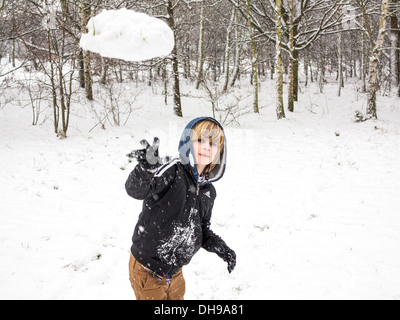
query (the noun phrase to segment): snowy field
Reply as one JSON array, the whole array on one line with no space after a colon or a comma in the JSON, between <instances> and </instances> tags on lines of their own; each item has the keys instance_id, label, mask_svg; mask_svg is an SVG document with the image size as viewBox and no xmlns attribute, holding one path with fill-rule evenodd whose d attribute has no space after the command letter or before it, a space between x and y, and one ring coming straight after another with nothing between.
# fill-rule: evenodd
<instances>
[{"instance_id":1,"label":"snowy field","mask_svg":"<svg viewBox=\"0 0 400 320\"><path fill-rule=\"evenodd\" d=\"M226 126L228 142L228 166L225 178L215 184L218 194L213 214L213 229L236 251L238 258L237 268L229 276L225 263L216 256L201 250L184 270L187 287L186 299L400 299L400 108L398 99L378 96L378 120L361 123L353 123L354 110L365 110L365 99L349 83L339 99L335 94L337 85L326 85L324 94L320 94L317 87L303 88L295 112L282 121L275 120L273 82L262 82L259 115L250 114L239 118L240 125ZM84 98L74 103L68 139L60 140L55 137L51 117L42 123L52 110L43 110L38 126L31 126L32 112L29 106L22 109L18 104L28 99L23 92L0 112L0 299L135 299L128 278L128 265L131 236L141 209L141 202L128 197L124 188L125 181L135 164L128 161L125 154L138 147L141 139L159 136L161 140L160 154L176 155L179 136L188 121L200 115L212 115L209 101L199 98L203 93L186 84L182 87L184 119L172 116L172 106L164 106L161 86L155 89L124 84L126 91L135 94L141 91L134 105L136 109L125 126L92 129L97 120ZM244 95L251 91L244 82L233 94Z\"/></svg>"}]
</instances>

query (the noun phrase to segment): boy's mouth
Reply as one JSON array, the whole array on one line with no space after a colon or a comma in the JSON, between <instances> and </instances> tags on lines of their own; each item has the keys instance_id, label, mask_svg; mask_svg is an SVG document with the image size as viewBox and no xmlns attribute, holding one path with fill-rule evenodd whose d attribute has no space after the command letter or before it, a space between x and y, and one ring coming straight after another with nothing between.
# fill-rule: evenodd
<instances>
[{"instance_id":1,"label":"boy's mouth","mask_svg":"<svg viewBox=\"0 0 400 320\"><path fill-rule=\"evenodd\" d=\"M209 155L207 154L199 153L199 156L203 158L209 159Z\"/></svg>"}]
</instances>

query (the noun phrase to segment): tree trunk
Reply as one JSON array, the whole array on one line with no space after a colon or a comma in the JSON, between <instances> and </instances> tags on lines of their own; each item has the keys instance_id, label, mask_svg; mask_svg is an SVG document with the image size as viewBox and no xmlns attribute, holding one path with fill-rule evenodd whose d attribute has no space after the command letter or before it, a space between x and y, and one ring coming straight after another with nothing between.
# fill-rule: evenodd
<instances>
[{"instance_id":1,"label":"tree trunk","mask_svg":"<svg viewBox=\"0 0 400 320\"><path fill-rule=\"evenodd\" d=\"M83 62L84 66L85 82L85 88L86 96L88 100L93 101L93 97L92 80L91 71L90 52L88 51L83 51ZM86 0L81 0L81 11L82 29L82 33L87 33L88 31L87 29L88 17L90 14L90 7L87 3Z\"/></svg>"},{"instance_id":2,"label":"tree trunk","mask_svg":"<svg viewBox=\"0 0 400 320\"><path fill-rule=\"evenodd\" d=\"M293 61L293 79L294 77L293 86L293 98L296 103L298 101L299 83L299 52L296 48L296 46L294 43L293 56L294 60ZM294 28L294 40L296 37L296 28Z\"/></svg>"},{"instance_id":3,"label":"tree trunk","mask_svg":"<svg viewBox=\"0 0 400 320\"><path fill-rule=\"evenodd\" d=\"M240 62L241 44L239 32L239 27L237 26L238 18L236 13L235 18L235 62L233 74L232 79L230 85L232 88L235 84L235 83L239 76L240 68Z\"/></svg>"},{"instance_id":4,"label":"tree trunk","mask_svg":"<svg viewBox=\"0 0 400 320\"><path fill-rule=\"evenodd\" d=\"M361 72L362 82L362 91L363 93L367 92L366 80L367 76L367 60L366 62L367 57L366 38L366 36L364 32L362 32L362 51L361 64L362 68Z\"/></svg>"},{"instance_id":5,"label":"tree trunk","mask_svg":"<svg viewBox=\"0 0 400 320\"><path fill-rule=\"evenodd\" d=\"M230 59L231 53L232 35L233 25L235 20L236 12L236 8L234 8L232 12L232 14L229 26L227 32L226 42L225 49L225 80L223 90L223 92L226 92L228 88L229 83L230 71Z\"/></svg>"},{"instance_id":6,"label":"tree trunk","mask_svg":"<svg viewBox=\"0 0 400 320\"><path fill-rule=\"evenodd\" d=\"M57 95L55 79L56 78L55 73L55 63L54 58L52 52L52 30L47 30L48 48L48 56L50 68L50 72L48 74L51 84L52 101L53 107L53 111L54 129L56 134L58 133L59 119L59 108L57 100Z\"/></svg>"},{"instance_id":7,"label":"tree trunk","mask_svg":"<svg viewBox=\"0 0 400 320\"><path fill-rule=\"evenodd\" d=\"M78 60L79 78L80 87L83 88L85 88L85 70L84 57L83 50L81 49L79 49L77 60Z\"/></svg>"},{"instance_id":8,"label":"tree trunk","mask_svg":"<svg viewBox=\"0 0 400 320\"><path fill-rule=\"evenodd\" d=\"M320 93L323 93L325 81L325 74L327 51L325 44L321 41L320 44L320 55L319 70L318 75L319 77L318 81L319 85Z\"/></svg>"},{"instance_id":9,"label":"tree trunk","mask_svg":"<svg viewBox=\"0 0 400 320\"><path fill-rule=\"evenodd\" d=\"M338 92L337 90L339 98L341 95L341 90L343 86L343 55L342 51L343 43L342 38L343 40L342 32L341 28L340 28L338 36Z\"/></svg>"},{"instance_id":10,"label":"tree trunk","mask_svg":"<svg viewBox=\"0 0 400 320\"><path fill-rule=\"evenodd\" d=\"M164 87L164 99L165 105L168 105L168 85L167 68L167 60L164 60L162 67L162 76Z\"/></svg>"},{"instance_id":11,"label":"tree trunk","mask_svg":"<svg viewBox=\"0 0 400 320\"><path fill-rule=\"evenodd\" d=\"M251 47L252 51L252 81L254 89L254 98L253 107L254 113L259 113L259 107L258 103L259 99L258 96L260 95L258 94L259 88L258 80L257 59L257 51L254 39L253 30L251 19L250 10L250 0L247 0L247 19L249 28L250 42Z\"/></svg>"},{"instance_id":12,"label":"tree trunk","mask_svg":"<svg viewBox=\"0 0 400 320\"><path fill-rule=\"evenodd\" d=\"M310 64L309 57L309 51L307 48L306 53L304 59L304 66L305 82L305 87L308 87L309 75L309 68Z\"/></svg>"},{"instance_id":13,"label":"tree trunk","mask_svg":"<svg viewBox=\"0 0 400 320\"><path fill-rule=\"evenodd\" d=\"M366 119L377 119L376 96L377 91L378 87L378 73L379 61L382 49L386 28L386 22L388 10L389 0L382 0L382 5L380 18L379 29L377 40L373 49L372 55L370 59L369 71L368 92L368 97Z\"/></svg>"},{"instance_id":14,"label":"tree trunk","mask_svg":"<svg viewBox=\"0 0 400 320\"><path fill-rule=\"evenodd\" d=\"M101 75L101 81L100 79L101 84L105 85L107 82L107 74L109 67L108 62L107 64L106 58L102 57L101 58L101 64L102 68Z\"/></svg>"},{"instance_id":15,"label":"tree trunk","mask_svg":"<svg viewBox=\"0 0 400 320\"><path fill-rule=\"evenodd\" d=\"M168 14L168 23L169 27L173 30L174 34L174 38L175 42L173 50L171 55L172 55L173 74L174 82L173 88L174 100L174 114L179 117L183 117L181 102L180 86L179 75L179 66L177 46L177 39L175 23L174 18L174 13L172 1L168 0L167 12Z\"/></svg>"},{"instance_id":16,"label":"tree trunk","mask_svg":"<svg viewBox=\"0 0 400 320\"><path fill-rule=\"evenodd\" d=\"M294 25L294 0L289 0L289 16L290 14L289 21L289 78L288 101L288 109L290 112L294 112L294 62L295 64L294 55L294 29L293 31Z\"/></svg>"},{"instance_id":17,"label":"tree trunk","mask_svg":"<svg viewBox=\"0 0 400 320\"><path fill-rule=\"evenodd\" d=\"M276 57L275 61L277 77L276 75L276 79L277 105L276 108L277 118L280 119L285 118L284 106L283 101L283 72L282 49L282 20L281 22L282 16L282 0L276 0L276 6L277 10L276 15Z\"/></svg>"},{"instance_id":18,"label":"tree trunk","mask_svg":"<svg viewBox=\"0 0 400 320\"><path fill-rule=\"evenodd\" d=\"M200 23L199 43L198 56L198 76L196 85L196 89L199 89L200 85L203 80L204 66L204 27L205 23L204 12L204 0L201 4Z\"/></svg>"},{"instance_id":19,"label":"tree trunk","mask_svg":"<svg viewBox=\"0 0 400 320\"><path fill-rule=\"evenodd\" d=\"M391 70L391 86L397 90L400 81L399 76L399 69L400 65L399 60L399 44L400 39L399 34L400 33L399 28L398 19L395 12L393 12L390 17L391 24L390 39L390 58L391 64L390 62ZM391 4L397 4L398 0L391 0Z\"/></svg>"}]
</instances>

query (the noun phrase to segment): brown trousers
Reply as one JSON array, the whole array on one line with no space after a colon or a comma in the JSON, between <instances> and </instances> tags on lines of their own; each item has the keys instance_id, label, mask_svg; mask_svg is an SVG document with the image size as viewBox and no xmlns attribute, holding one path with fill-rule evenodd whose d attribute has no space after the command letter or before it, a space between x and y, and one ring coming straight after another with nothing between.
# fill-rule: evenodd
<instances>
[{"instance_id":1,"label":"brown trousers","mask_svg":"<svg viewBox=\"0 0 400 320\"><path fill-rule=\"evenodd\" d=\"M129 271L130 281L137 300L184 300L185 290L186 292L185 282L182 271L182 269L175 275L174 275L170 284L168 285L165 278L161 281L150 275L136 259L135 259L131 253L129 264Z\"/></svg>"}]
</instances>

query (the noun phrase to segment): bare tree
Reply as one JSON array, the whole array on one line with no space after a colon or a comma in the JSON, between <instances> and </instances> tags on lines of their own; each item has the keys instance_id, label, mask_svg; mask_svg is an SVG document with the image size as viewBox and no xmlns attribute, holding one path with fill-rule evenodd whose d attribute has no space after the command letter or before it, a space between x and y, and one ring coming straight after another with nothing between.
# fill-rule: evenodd
<instances>
[{"instance_id":1,"label":"bare tree","mask_svg":"<svg viewBox=\"0 0 400 320\"><path fill-rule=\"evenodd\" d=\"M277 93L276 109L277 117L278 119L285 118L284 106L283 101L283 73L282 50L282 0L276 0L276 42L275 40L276 46L276 56L275 60L276 60L275 64L277 72L276 85L276 95Z\"/></svg>"},{"instance_id":2,"label":"bare tree","mask_svg":"<svg viewBox=\"0 0 400 320\"><path fill-rule=\"evenodd\" d=\"M254 113L259 113L259 105L258 107L259 95L258 93L259 89L258 79L257 60L258 62L257 55L257 51L254 38L253 28L251 20L250 9L250 0L246 0L247 16L247 20L249 27L249 34L251 50L252 54L251 65L251 77L254 89L254 100L253 105Z\"/></svg>"},{"instance_id":3,"label":"bare tree","mask_svg":"<svg viewBox=\"0 0 400 320\"><path fill-rule=\"evenodd\" d=\"M200 26L198 50L198 74L197 78L196 89L199 89L200 85L203 80L204 68L204 45L205 19L204 14L205 2L206 1L202 0L200 4Z\"/></svg>"},{"instance_id":4,"label":"bare tree","mask_svg":"<svg viewBox=\"0 0 400 320\"><path fill-rule=\"evenodd\" d=\"M290 87L292 88L293 100L298 102L299 62L299 53L308 48L340 23L340 16L338 13L339 8L344 5L343 0L334 0L330 1L320 0L301 0L293 2L289 0L281 0L282 9L281 13L282 25L282 40L281 44L282 50L290 53L291 60L293 71L293 76L290 80L293 82ZM277 0L271 0L265 1L259 0L255 0L250 7L253 27L257 32L257 39L263 37L266 41L271 42L276 44L276 37L273 31L276 21L276 14ZM245 6L240 3L241 0L229 0L238 10L243 16L247 15ZM290 14L292 6L293 18ZM284 39L292 39L292 43ZM292 25L290 19L294 19ZM294 33L290 38L290 32Z\"/></svg>"},{"instance_id":5,"label":"bare tree","mask_svg":"<svg viewBox=\"0 0 400 320\"><path fill-rule=\"evenodd\" d=\"M73 92L73 86L75 67L74 61L75 51L75 41L69 36L66 25L67 19L62 11L58 11L58 7L56 2L52 0L47 0L39 3L31 1L34 20L30 21L34 25L40 25L41 32L36 32L35 37L27 36L22 36L18 38L23 43L30 54L36 57L40 70L44 72L48 81L45 85L50 91L53 114L54 130L58 137L66 139L69 126L71 103L71 99Z\"/></svg>"},{"instance_id":6,"label":"bare tree","mask_svg":"<svg viewBox=\"0 0 400 320\"><path fill-rule=\"evenodd\" d=\"M230 76L230 61L232 45L232 36L234 27L234 23L236 16L237 13L235 8L232 8L232 13L228 27L227 32L225 48L225 67L224 65L225 71L225 76L224 83L223 92L226 92L228 88Z\"/></svg>"},{"instance_id":7,"label":"bare tree","mask_svg":"<svg viewBox=\"0 0 400 320\"><path fill-rule=\"evenodd\" d=\"M295 11L294 0L288 0L289 14L289 79L288 102L288 110L292 113L294 110L294 87L296 63L294 55L294 17Z\"/></svg>"},{"instance_id":8,"label":"bare tree","mask_svg":"<svg viewBox=\"0 0 400 320\"><path fill-rule=\"evenodd\" d=\"M400 27L399 20L400 20L397 16L397 12L399 9L400 4L398 0L391 0L389 9L390 19L390 69L391 77L390 81L391 87L398 88L398 94L400 98L400 36Z\"/></svg>"},{"instance_id":9,"label":"bare tree","mask_svg":"<svg viewBox=\"0 0 400 320\"><path fill-rule=\"evenodd\" d=\"M80 58L83 62L84 84L87 99L92 102L93 96L92 81L91 70L90 51L85 51L79 50ZM80 4L81 6L81 27L82 33L88 33L87 26L88 20L88 16L90 16L91 9L87 1L88 0L81 0Z\"/></svg>"},{"instance_id":10,"label":"bare tree","mask_svg":"<svg viewBox=\"0 0 400 320\"><path fill-rule=\"evenodd\" d=\"M235 8L236 11L234 19L235 26L234 39L235 39L234 43L235 47L234 56L234 65L232 79L230 83L231 88L232 87L236 84L235 83L239 76L240 72L242 44L243 44L242 37L241 29L238 25L239 19L237 12Z\"/></svg>"},{"instance_id":11,"label":"bare tree","mask_svg":"<svg viewBox=\"0 0 400 320\"><path fill-rule=\"evenodd\" d=\"M174 16L175 12L175 6L172 2L172 0L167 0L167 10L168 16L167 21L170 28L174 31L175 44L172 53L173 76L174 80L173 92L174 98L174 114L179 117L183 116L182 110L181 97L180 89L179 70L178 52L177 43L177 33Z\"/></svg>"},{"instance_id":12,"label":"bare tree","mask_svg":"<svg viewBox=\"0 0 400 320\"><path fill-rule=\"evenodd\" d=\"M367 96L367 104L366 119L377 119L376 95L378 88L378 71L380 58L383 46L384 39L385 35L388 12L389 0L381 0L380 18L379 22L378 33L376 37L372 30L371 22L367 10L366 3L362 0L356 0L361 10L364 23L371 45L372 50L371 53L369 67L369 74Z\"/></svg>"},{"instance_id":13,"label":"bare tree","mask_svg":"<svg viewBox=\"0 0 400 320\"><path fill-rule=\"evenodd\" d=\"M342 23L337 27L339 28L338 37L338 91L337 95L340 96L341 96L341 90L343 86L343 80L344 82L343 75L343 36Z\"/></svg>"}]
</instances>

